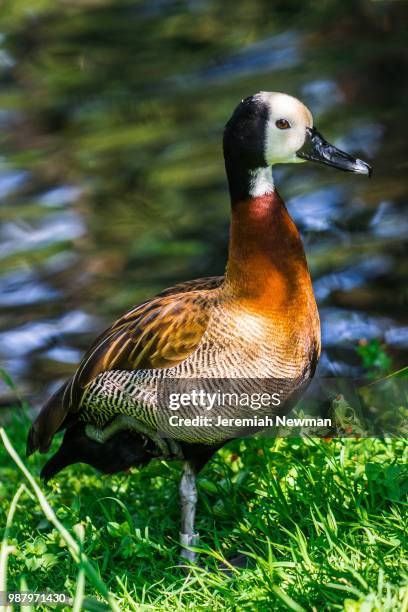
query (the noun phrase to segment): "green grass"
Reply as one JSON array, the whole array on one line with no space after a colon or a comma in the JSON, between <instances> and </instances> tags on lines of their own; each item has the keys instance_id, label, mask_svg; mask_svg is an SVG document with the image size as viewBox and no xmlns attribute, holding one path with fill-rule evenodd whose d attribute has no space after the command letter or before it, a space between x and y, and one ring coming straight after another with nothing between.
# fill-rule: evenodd
<instances>
[{"instance_id":1,"label":"green grass","mask_svg":"<svg viewBox=\"0 0 408 612\"><path fill-rule=\"evenodd\" d=\"M367 612L377 610L408 610L408 524L407 517L408 469L408 443L402 439L329 440L265 439L234 441L218 453L199 476L198 529L201 537L199 566L186 575L178 566L178 492L179 465L156 461L144 470L104 477L88 467L77 465L66 470L47 486L40 485L37 476L45 458L35 455L26 463L35 480L29 480L3 445L0 449L0 509L3 525L13 504L14 515L10 516L3 553L10 551L6 576L8 590L22 589L64 591L74 598L68 609L86 609L157 610L340 610ZM5 430L18 455L23 456L28 421L17 414ZM241 552L248 556L248 567L223 572L218 565ZM111 592L110 606L95 601L105 602Z\"/></svg>"},{"instance_id":2,"label":"green grass","mask_svg":"<svg viewBox=\"0 0 408 612\"><path fill-rule=\"evenodd\" d=\"M0 512L5 526L0 553L0 590L66 591L71 599L67 609L80 610L315 610L345 610L349 612L408 611L408 442L405 438L332 440L254 438L230 443L208 464L199 477L198 529L201 536L199 564L186 573L178 565L178 486L180 465L156 461L143 470L106 477L85 466L73 466L63 472L47 487L36 479L45 458L38 456L22 461L29 422L26 405L20 402L5 430L0 430ZM406 431L406 388L395 379L407 377L407 368L390 374L391 362L381 344L363 342L358 350L369 376L375 381L362 390L367 405L389 423L389 415L403 415L400 431ZM233 568L228 561L239 553L246 555L247 565L241 569ZM0 369L0 376L19 396L12 380Z\"/></svg>"}]
</instances>

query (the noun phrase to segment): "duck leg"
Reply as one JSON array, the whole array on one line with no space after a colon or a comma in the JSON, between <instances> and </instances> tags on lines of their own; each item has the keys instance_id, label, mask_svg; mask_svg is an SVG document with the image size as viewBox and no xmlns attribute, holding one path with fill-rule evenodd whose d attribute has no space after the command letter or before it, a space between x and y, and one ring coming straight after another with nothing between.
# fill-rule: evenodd
<instances>
[{"instance_id":1,"label":"duck leg","mask_svg":"<svg viewBox=\"0 0 408 612\"><path fill-rule=\"evenodd\" d=\"M182 558L190 562L195 561L196 553L188 549L188 547L197 545L199 540L199 534L195 532L195 518L197 499L196 476L195 470L189 461L183 463L183 471L179 487L181 506L181 530L180 534L181 554Z\"/></svg>"},{"instance_id":2,"label":"duck leg","mask_svg":"<svg viewBox=\"0 0 408 612\"><path fill-rule=\"evenodd\" d=\"M175 440L168 438L162 438L155 430L139 420L128 415L120 414L108 425L105 428L101 429L92 424L85 425L85 434L92 440L102 444L117 433L124 430L133 430L150 438L157 446L162 457L169 459L183 459L183 454L180 446Z\"/></svg>"}]
</instances>

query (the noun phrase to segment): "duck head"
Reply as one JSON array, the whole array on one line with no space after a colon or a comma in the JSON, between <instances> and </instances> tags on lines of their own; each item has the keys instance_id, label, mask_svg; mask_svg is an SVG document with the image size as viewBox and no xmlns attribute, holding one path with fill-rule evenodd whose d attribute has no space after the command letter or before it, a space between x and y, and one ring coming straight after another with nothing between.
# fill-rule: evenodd
<instances>
[{"instance_id":1,"label":"duck head","mask_svg":"<svg viewBox=\"0 0 408 612\"><path fill-rule=\"evenodd\" d=\"M341 170L371 176L371 168L367 163L344 152L327 142L313 126L313 117L308 108L296 98L279 92L261 92L244 100L237 106L224 131L224 155L231 194L233 201L259 196L273 190L273 182L271 168L276 163L298 163L308 161L315 161Z\"/></svg>"}]
</instances>

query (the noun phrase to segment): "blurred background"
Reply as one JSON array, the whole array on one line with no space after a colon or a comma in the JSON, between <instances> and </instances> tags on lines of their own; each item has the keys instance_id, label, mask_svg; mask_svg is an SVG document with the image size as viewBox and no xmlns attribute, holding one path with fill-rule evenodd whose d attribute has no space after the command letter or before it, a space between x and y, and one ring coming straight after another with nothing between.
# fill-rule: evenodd
<instances>
[{"instance_id":1,"label":"blurred background","mask_svg":"<svg viewBox=\"0 0 408 612\"><path fill-rule=\"evenodd\" d=\"M372 163L374 172L372 180L312 164L280 167L273 172L279 189L303 235L321 315L324 350L319 372L334 375L358 375L361 361L355 347L371 338L384 342L396 366L407 364L408 346L407 180L407 31L408 3L401 1L341 0L188 0L181 2L165 0L3 0L0 17L0 364L16 382L21 393L36 405L73 371L90 341L123 311L174 282L224 272L229 222L229 203L222 156L222 129L239 100L260 90L284 91L300 98L312 109L318 129L332 142ZM0 388L0 403L6 405L12 392L5 383Z\"/></svg>"}]
</instances>

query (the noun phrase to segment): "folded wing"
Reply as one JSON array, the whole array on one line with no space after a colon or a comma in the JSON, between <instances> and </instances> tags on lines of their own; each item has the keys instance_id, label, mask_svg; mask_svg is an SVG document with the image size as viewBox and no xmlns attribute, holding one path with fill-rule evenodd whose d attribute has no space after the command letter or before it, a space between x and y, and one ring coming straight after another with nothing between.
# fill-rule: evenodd
<instances>
[{"instance_id":1,"label":"folded wing","mask_svg":"<svg viewBox=\"0 0 408 612\"><path fill-rule=\"evenodd\" d=\"M173 367L186 359L197 347L207 327L212 307L216 298L215 289L222 284L223 277L211 277L182 283L164 291L156 297L130 310L99 336L84 357L72 379L63 385L60 389L43 407L30 430L27 445L27 455L38 449L42 452L47 451L56 432L75 422L81 409L81 402L86 386L102 372L110 370L130 370Z\"/></svg>"}]
</instances>

